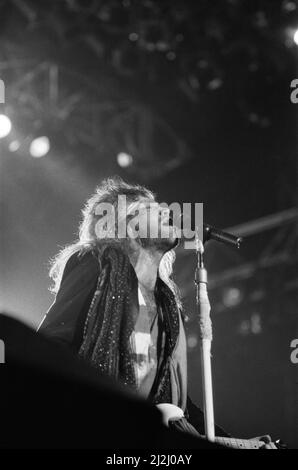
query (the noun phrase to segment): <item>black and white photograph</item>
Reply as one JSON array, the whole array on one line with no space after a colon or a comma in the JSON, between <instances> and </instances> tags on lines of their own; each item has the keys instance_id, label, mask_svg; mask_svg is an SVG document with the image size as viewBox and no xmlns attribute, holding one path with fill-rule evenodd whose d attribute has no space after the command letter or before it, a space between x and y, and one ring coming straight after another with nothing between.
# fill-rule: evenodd
<instances>
[{"instance_id":1,"label":"black and white photograph","mask_svg":"<svg viewBox=\"0 0 298 470\"><path fill-rule=\"evenodd\" d=\"M0 450L99 450L101 467L124 465L134 468L197 465L203 450L298 450L298 0L0 0L0 418Z\"/></svg>"}]
</instances>

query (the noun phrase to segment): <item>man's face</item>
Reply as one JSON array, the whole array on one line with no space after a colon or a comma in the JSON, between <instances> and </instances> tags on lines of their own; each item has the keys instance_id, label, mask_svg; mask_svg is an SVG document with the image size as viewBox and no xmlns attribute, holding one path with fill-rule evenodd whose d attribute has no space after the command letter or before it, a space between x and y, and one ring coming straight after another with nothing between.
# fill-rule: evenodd
<instances>
[{"instance_id":1,"label":"man's face","mask_svg":"<svg viewBox=\"0 0 298 470\"><path fill-rule=\"evenodd\" d=\"M178 243L177 228L173 224L169 209L160 205L159 203L151 199L144 198L140 198L137 202L132 204L131 207L133 217L129 223L131 228L138 236L143 247L155 247L157 250L165 252L175 247Z\"/></svg>"}]
</instances>

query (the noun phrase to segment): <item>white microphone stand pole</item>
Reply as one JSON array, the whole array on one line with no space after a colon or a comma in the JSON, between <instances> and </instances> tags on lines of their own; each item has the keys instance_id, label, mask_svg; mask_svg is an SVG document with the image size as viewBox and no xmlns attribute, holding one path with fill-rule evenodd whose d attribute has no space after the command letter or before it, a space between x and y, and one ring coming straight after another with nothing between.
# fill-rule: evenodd
<instances>
[{"instance_id":1,"label":"white microphone stand pole","mask_svg":"<svg viewBox=\"0 0 298 470\"><path fill-rule=\"evenodd\" d=\"M213 443L215 440L214 412L213 403L212 376L211 363L212 325L210 315L210 306L207 289L207 272L204 267L203 256L204 249L203 244L198 235L198 229L196 229L195 244L197 256L197 265L195 274L196 292L196 300L200 332L201 352L202 379L204 410L205 434L207 439Z\"/></svg>"}]
</instances>

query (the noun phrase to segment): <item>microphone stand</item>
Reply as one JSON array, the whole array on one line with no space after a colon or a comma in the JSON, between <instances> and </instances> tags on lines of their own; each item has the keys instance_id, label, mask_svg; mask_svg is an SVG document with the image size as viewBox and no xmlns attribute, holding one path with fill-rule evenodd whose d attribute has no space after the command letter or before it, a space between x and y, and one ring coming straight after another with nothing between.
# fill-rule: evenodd
<instances>
[{"instance_id":1,"label":"microphone stand","mask_svg":"<svg viewBox=\"0 0 298 470\"><path fill-rule=\"evenodd\" d=\"M212 374L211 363L212 325L210 315L210 306L207 289L207 272L204 266L203 257L204 249L202 241L199 239L198 228L196 228L195 239L195 246L197 257L197 264L195 273L196 295L196 301L200 333L201 353L202 377L203 398L204 410L205 436L209 441L214 442L215 438L214 411L213 404Z\"/></svg>"}]
</instances>

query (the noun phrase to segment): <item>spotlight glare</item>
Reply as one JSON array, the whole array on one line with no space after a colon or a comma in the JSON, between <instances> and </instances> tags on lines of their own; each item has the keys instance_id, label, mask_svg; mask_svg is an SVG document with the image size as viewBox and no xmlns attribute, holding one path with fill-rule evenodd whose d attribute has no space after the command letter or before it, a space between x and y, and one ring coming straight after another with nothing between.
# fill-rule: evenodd
<instances>
[{"instance_id":1,"label":"spotlight glare","mask_svg":"<svg viewBox=\"0 0 298 470\"><path fill-rule=\"evenodd\" d=\"M10 152L16 152L20 147L20 142L18 140L14 140L10 142L8 147Z\"/></svg>"},{"instance_id":2,"label":"spotlight glare","mask_svg":"<svg viewBox=\"0 0 298 470\"><path fill-rule=\"evenodd\" d=\"M236 287L230 287L225 289L223 293L223 297L222 301L225 307L234 307L240 304L242 300L243 295L240 289Z\"/></svg>"},{"instance_id":3,"label":"spotlight glare","mask_svg":"<svg viewBox=\"0 0 298 470\"><path fill-rule=\"evenodd\" d=\"M129 154L124 152L119 152L117 156L117 162L119 166L124 168L129 166L131 165L133 161L133 157Z\"/></svg>"},{"instance_id":4,"label":"spotlight glare","mask_svg":"<svg viewBox=\"0 0 298 470\"><path fill-rule=\"evenodd\" d=\"M189 349L191 349L195 348L198 344L198 339L196 335L192 334L190 334L187 338L187 345Z\"/></svg>"},{"instance_id":5,"label":"spotlight glare","mask_svg":"<svg viewBox=\"0 0 298 470\"><path fill-rule=\"evenodd\" d=\"M4 114L0 114L0 139L3 138L4 138L10 133L12 126L10 119L5 115Z\"/></svg>"},{"instance_id":6,"label":"spotlight glare","mask_svg":"<svg viewBox=\"0 0 298 470\"><path fill-rule=\"evenodd\" d=\"M293 39L296 45L298 45L298 29L297 29L294 34Z\"/></svg>"},{"instance_id":7,"label":"spotlight glare","mask_svg":"<svg viewBox=\"0 0 298 470\"><path fill-rule=\"evenodd\" d=\"M44 156L49 152L50 146L50 142L47 136L41 136L37 138L36 138L31 142L30 147L30 155L35 158L39 158Z\"/></svg>"}]
</instances>

